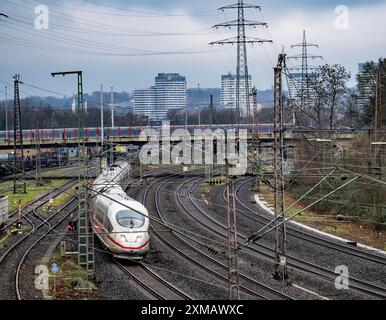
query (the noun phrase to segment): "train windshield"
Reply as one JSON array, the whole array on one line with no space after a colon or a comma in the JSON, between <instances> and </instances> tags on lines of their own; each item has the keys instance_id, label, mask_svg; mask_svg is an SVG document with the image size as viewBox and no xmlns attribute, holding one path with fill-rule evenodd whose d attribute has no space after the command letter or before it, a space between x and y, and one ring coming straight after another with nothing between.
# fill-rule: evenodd
<instances>
[{"instance_id":1,"label":"train windshield","mask_svg":"<svg viewBox=\"0 0 386 320\"><path fill-rule=\"evenodd\" d=\"M137 228L139 228L143 226L145 222L145 217L139 213L133 210L127 209L126 209L119 212L118 211L117 217L117 221L119 225L123 227L132 229Z\"/></svg>"}]
</instances>

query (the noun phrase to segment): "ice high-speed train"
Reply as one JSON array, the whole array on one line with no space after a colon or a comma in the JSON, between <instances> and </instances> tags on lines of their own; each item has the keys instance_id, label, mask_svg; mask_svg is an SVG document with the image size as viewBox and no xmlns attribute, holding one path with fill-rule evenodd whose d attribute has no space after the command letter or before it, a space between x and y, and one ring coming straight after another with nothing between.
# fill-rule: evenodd
<instances>
[{"instance_id":1,"label":"ice high-speed train","mask_svg":"<svg viewBox=\"0 0 386 320\"><path fill-rule=\"evenodd\" d=\"M141 259L146 255L149 249L150 237L148 232L149 226L149 215L147 209L140 203L129 197L123 189L123 185L129 177L131 167L126 161L117 161L115 164L104 170L100 176L94 181L92 188L92 203L93 207L91 219L92 226L95 233L105 248L111 252L113 256L118 258Z\"/></svg>"}]
</instances>

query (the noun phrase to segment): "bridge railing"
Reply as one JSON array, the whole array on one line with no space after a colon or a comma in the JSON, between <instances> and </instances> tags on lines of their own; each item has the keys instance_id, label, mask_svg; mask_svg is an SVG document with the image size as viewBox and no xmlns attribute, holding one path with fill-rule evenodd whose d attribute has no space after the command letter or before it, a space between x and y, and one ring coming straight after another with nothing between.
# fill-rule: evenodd
<instances>
[{"instance_id":1,"label":"bridge railing","mask_svg":"<svg viewBox=\"0 0 386 320\"><path fill-rule=\"evenodd\" d=\"M40 144L68 144L77 143L78 129L74 128L64 128L60 129L42 129L38 130L34 129L23 131L23 141L25 145L35 145L39 139ZM182 129L189 131L190 136L194 134L195 130L210 130L214 131L219 129L226 130L247 130L249 135L252 135L255 131L258 135L265 136L272 136L274 128L273 124L260 124L255 126L251 125L221 125L181 126L170 126L170 131L172 134L175 130ZM156 126L154 127L127 127L105 128L104 131L104 139L107 141L111 140L114 141L141 141L141 134L146 130L152 130L156 136L163 134L164 126ZM87 142L98 142L101 138L101 128L85 128L83 132L79 135ZM4 146L8 145L11 146L14 140L13 131L0 131L0 145Z\"/></svg>"}]
</instances>

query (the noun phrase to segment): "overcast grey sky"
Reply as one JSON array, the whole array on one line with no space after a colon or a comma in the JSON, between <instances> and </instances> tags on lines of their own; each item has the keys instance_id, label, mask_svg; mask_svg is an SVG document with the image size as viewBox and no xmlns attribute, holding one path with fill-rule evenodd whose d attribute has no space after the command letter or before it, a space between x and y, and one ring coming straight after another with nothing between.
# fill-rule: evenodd
<instances>
[{"instance_id":1,"label":"overcast grey sky","mask_svg":"<svg viewBox=\"0 0 386 320\"><path fill-rule=\"evenodd\" d=\"M0 82L0 95L4 90L4 82L11 82L11 75L19 72L26 83L69 95L75 92L75 78L54 79L49 76L52 71L84 70L85 92L97 90L102 81L106 87L113 85L117 91L127 91L152 85L157 72L179 72L187 77L189 87L196 87L199 82L202 87L219 87L221 74L235 70L236 46L210 47L208 43L236 35L236 30L218 30L210 28L216 24L237 18L235 11L220 12L215 9L233 1L210 1L144 0L140 1L74 0L59 1L49 0L0 0L0 10L11 17L0 22ZM289 46L301 42L302 30L306 29L309 42L320 44L320 49L312 49L313 53L324 56L324 63L341 63L356 76L357 63L385 56L386 43L381 38L386 29L386 0L362 0L348 1L314 0L270 0L258 1L252 0L248 3L260 5L263 10L247 10L247 19L268 22L269 28L247 28L247 35L273 40L274 44L248 46L250 72L258 89L270 88L273 81L272 69L283 46L289 55L300 53ZM36 30L34 23L36 18L35 7L41 3L49 8L49 30ZM348 29L337 29L335 25L338 14L334 12L338 5L346 5L349 10ZM49 94L34 88L25 86L23 90L29 94L45 96Z\"/></svg>"}]
</instances>

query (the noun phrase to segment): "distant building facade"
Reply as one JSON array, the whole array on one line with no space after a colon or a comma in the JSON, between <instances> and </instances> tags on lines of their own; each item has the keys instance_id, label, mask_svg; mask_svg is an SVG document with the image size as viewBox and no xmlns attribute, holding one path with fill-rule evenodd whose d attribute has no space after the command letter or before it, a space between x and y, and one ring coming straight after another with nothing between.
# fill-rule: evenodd
<instances>
[{"instance_id":1,"label":"distant building facade","mask_svg":"<svg viewBox=\"0 0 386 320\"><path fill-rule=\"evenodd\" d=\"M159 73L155 80L155 86L145 89L139 90L135 90L133 94L134 98L134 113L136 114L148 116L152 120L164 120L169 110L184 109L187 107L187 85L186 78L176 73Z\"/></svg>"},{"instance_id":2,"label":"distant building facade","mask_svg":"<svg viewBox=\"0 0 386 320\"><path fill-rule=\"evenodd\" d=\"M236 109L236 82L237 76L230 73L222 76L221 83L221 104L223 108L230 109ZM240 106L240 110L247 111L247 105L246 92L242 89L246 87L245 86L245 78L241 79ZM248 82L250 90L252 88L252 78L250 74Z\"/></svg>"},{"instance_id":3,"label":"distant building facade","mask_svg":"<svg viewBox=\"0 0 386 320\"><path fill-rule=\"evenodd\" d=\"M134 104L134 113L137 114L149 116L155 116L156 110L156 104L155 91L154 87L152 87L147 89L135 90L133 94Z\"/></svg>"}]
</instances>

